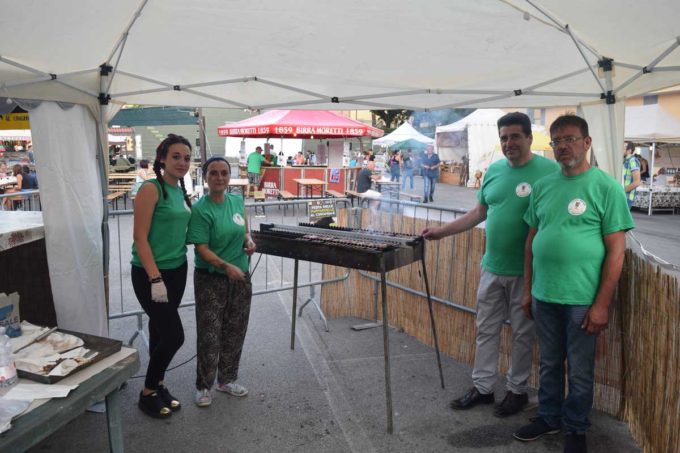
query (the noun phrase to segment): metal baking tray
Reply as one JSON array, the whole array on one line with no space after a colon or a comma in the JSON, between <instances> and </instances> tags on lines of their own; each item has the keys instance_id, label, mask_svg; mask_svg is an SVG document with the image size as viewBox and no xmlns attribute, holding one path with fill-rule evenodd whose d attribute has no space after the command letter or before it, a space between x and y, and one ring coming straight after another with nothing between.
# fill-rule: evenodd
<instances>
[{"instance_id":1,"label":"metal baking tray","mask_svg":"<svg viewBox=\"0 0 680 453\"><path fill-rule=\"evenodd\" d=\"M122 345L122 341L71 331L60 329L56 331L73 335L80 338L84 341L83 347L99 353L90 361L75 368L66 376L53 376L37 374L21 370L17 370L19 377L46 384L54 384L78 371L79 371L121 350Z\"/></svg>"}]
</instances>

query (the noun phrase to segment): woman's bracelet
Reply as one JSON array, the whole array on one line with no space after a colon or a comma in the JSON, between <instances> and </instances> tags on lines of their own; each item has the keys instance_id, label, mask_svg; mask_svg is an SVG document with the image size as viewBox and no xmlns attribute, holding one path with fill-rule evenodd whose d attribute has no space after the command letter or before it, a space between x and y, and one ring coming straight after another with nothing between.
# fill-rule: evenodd
<instances>
[{"instance_id":1,"label":"woman's bracelet","mask_svg":"<svg viewBox=\"0 0 680 453\"><path fill-rule=\"evenodd\" d=\"M161 276L157 276L159 277L152 278L148 281L153 284L154 283L158 283L163 281Z\"/></svg>"}]
</instances>

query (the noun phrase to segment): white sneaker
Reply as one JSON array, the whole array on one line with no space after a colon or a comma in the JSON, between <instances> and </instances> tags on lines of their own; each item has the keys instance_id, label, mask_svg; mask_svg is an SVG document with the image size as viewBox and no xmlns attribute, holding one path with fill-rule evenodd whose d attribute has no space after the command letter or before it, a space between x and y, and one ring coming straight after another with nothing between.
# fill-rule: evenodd
<instances>
[{"instance_id":1,"label":"white sneaker","mask_svg":"<svg viewBox=\"0 0 680 453\"><path fill-rule=\"evenodd\" d=\"M206 389L198 390L195 395L195 402L197 406L202 407L206 407L211 405L212 400L210 390Z\"/></svg>"},{"instance_id":2,"label":"white sneaker","mask_svg":"<svg viewBox=\"0 0 680 453\"><path fill-rule=\"evenodd\" d=\"M216 386L216 390L227 393L233 396L239 397L243 397L248 394L248 390L243 386L234 382L230 382L232 383L222 384L218 383Z\"/></svg>"}]
</instances>

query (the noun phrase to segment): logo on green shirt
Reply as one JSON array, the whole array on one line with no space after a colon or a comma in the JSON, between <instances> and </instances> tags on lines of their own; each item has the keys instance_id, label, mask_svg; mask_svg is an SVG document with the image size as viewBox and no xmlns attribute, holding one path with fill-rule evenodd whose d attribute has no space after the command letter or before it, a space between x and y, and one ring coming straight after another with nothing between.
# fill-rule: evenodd
<instances>
[{"instance_id":1,"label":"logo on green shirt","mask_svg":"<svg viewBox=\"0 0 680 453\"><path fill-rule=\"evenodd\" d=\"M525 198L531 194L532 188L530 184L526 182L521 182L516 186L515 191L516 195L521 198Z\"/></svg>"},{"instance_id":2,"label":"logo on green shirt","mask_svg":"<svg viewBox=\"0 0 680 453\"><path fill-rule=\"evenodd\" d=\"M576 198L571 201L568 206L568 211L571 215L576 216L580 216L586 212L587 206L584 200Z\"/></svg>"}]
</instances>

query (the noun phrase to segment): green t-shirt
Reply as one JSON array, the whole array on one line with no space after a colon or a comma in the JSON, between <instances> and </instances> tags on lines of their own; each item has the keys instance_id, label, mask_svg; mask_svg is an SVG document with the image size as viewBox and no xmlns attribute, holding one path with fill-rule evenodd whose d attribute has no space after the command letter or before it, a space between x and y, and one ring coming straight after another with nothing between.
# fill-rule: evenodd
<instances>
[{"instance_id":1,"label":"green t-shirt","mask_svg":"<svg viewBox=\"0 0 680 453\"><path fill-rule=\"evenodd\" d=\"M640 165L637 158L633 155L624 158L624 164L623 183L624 187L630 185L633 181L633 171L640 171ZM636 189L634 189L626 194L627 199L631 201L631 202L635 200Z\"/></svg>"},{"instance_id":2,"label":"green t-shirt","mask_svg":"<svg viewBox=\"0 0 680 453\"><path fill-rule=\"evenodd\" d=\"M235 265L244 272L248 272L248 258L244 250L245 228L244 205L242 197L231 194L225 194L225 199L223 203L217 204L207 195L201 198L193 207L187 235L187 242L194 244L207 244L210 250L226 262ZM222 269L216 268L202 259L195 249L195 266L212 272L225 273Z\"/></svg>"},{"instance_id":3,"label":"green t-shirt","mask_svg":"<svg viewBox=\"0 0 680 453\"><path fill-rule=\"evenodd\" d=\"M528 206L533 184L542 177L548 174L559 171L559 166L556 162L535 154L523 167L512 167L506 159L494 162L488 169L482 186L477 194L478 202L487 206L486 235L486 248L481 265L490 272L501 275L519 276L523 274L524 246L529 228L524 221L523 216Z\"/></svg>"},{"instance_id":4,"label":"green t-shirt","mask_svg":"<svg viewBox=\"0 0 680 453\"><path fill-rule=\"evenodd\" d=\"M248 156L247 161L247 173L260 173L261 165L264 160L264 156L260 153L254 152Z\"/></svg>"},{"instance_id":5,"label":"green t-shirt","mask_svg":"<svg viewBox=\"0 0 680 453\"><path fill-rule=\"evenodd\" d=\"M158 191L159 197L153 213L148 239L156 266L160 269L175 269L186 262L186 247L185 242L187 227L192 212L185 202L183 193L179 186L171 186L164 184L167 195L167 200L163 197L160 185L156 179L150 179L143 184L154 184ZM143 267L137 253L136 247L133 242L131 264L139 267Z\"/></svg>"},{"instance_id":6,"label":"green t-shirt","mask_svg":"<svg viewBox=\"0 0 680 453\"><path fill-rule=\"evenodd\" d=\"M524 218L530 227L538 229L533 241L533 266L532 295L542 301L573 305L591 305L599 289L602 267L606 252L604 236L620 231L632 229L634 225L621 184L599 169L594 167L579 175L569 177L560 172L543 178L534 185L529 207Z\"/></svg>"}]
</instances>

